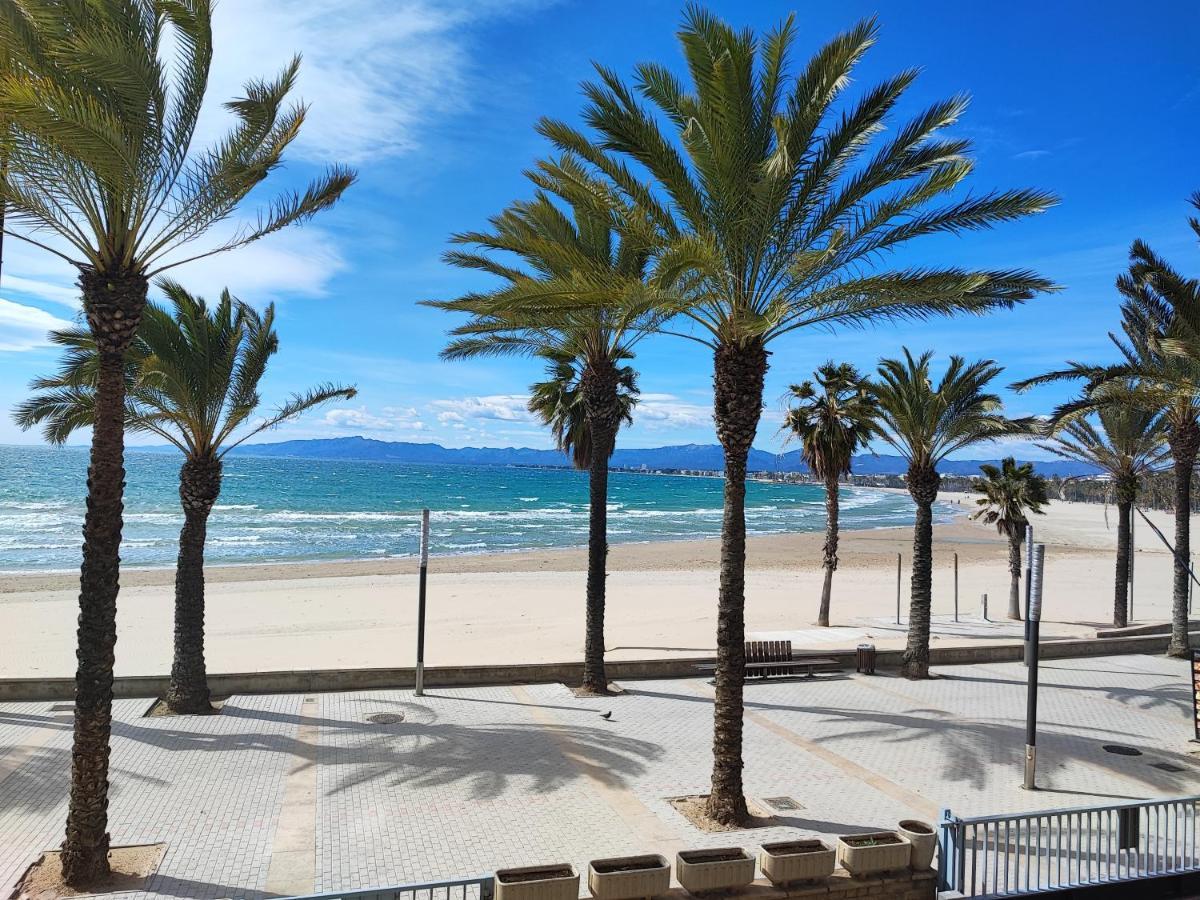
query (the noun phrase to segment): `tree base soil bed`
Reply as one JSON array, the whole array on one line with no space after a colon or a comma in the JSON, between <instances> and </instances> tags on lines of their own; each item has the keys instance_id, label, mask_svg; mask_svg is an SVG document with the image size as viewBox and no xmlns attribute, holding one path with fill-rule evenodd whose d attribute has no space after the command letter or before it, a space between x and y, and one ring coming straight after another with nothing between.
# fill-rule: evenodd
<instances>
[{"instance_id":1,"label":"tree base soil bed","mask_svg":"<svg viewBox=\"0 0 1200 900\"><path fill-rule=\"evenodd\" d=\"M108 856L111 872L109 877L97 884L78 890L65 884L62 878L61 855L59 851L48 851L29 867L10 896L10 900L47 900L131 891L145 891L163 858L167 847L165 843L116 847L110 849Z\"/></svg>"},{"instance_id":2,"label":"tree base soil bed","mask_svg":"<svg viewBox=\"0 0 1200 900\"><path fill-rule=\"evenodd\" d=\"M750 814L744 822L736 825L725 825L715 821L708 816L706 810L708 795L689 795L684 797L667 798L672 807L693 825L702 831L710 833L729 832L774 826L780 823L769 811L747 799L747 808Z\"/></svg>"},{"instance_id":3,"label":"tree base soil bed","mask_svg":"<svg viewBox=\"0 0 1200 900\"><path fill-rule=\"evenodd\" d=\"M198 713L180 713L173 710L169 707L165 700L158 698L145 714L145 717L150 718L195 715L216 715L220 713L225 701L223 700L211 700L211 711Z\"/></svg>"}]
</instances>

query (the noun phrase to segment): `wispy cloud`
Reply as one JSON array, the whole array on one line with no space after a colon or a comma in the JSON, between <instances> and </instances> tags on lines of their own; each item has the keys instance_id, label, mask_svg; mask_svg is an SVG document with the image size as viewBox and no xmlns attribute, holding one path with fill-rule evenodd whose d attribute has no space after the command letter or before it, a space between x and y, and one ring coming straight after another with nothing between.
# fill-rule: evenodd
<instances>
[{"instance_id":1,"label":"wispy cloud","mask_svg":"<svg viewBox=\"0 0 1200 900\"><path fill-rule=\"evenodd\" d=\"M0 299L0 352L22 352L49 345L46 334L52 330L69 327L71 323L35 307Z\"/></svg>"},{"instance_id":2,"label":"wispy cloud","mask_svg":"<svg viewBox=\"0 0 1200 900\"><path fill-rule=\"evenodd\" d=\"M273 76L296 53L304 54L297 91L311 107L296 147L298 157L320 162L334 161L355 164L417 150L427 124L439 117L456 114L469 107L473 88L485 76L470 38L474 28L543 4L537 0L489 0L474 3L463 0L347 0L333 5L324 0L239 0L218 5L214 18L214 64L210 82L210 102L202 122L201 134L208 139L221 136L229 116L218 104L240 94L247 78Z\"/></svg>"},{"instance_id":3,"label":"wispy cloud","mask_svg":"<svg viewBox=\"0 0 1200 900\"><path fill-rule=\"evenodd\" d=\"M1012 158L1019 160L1032 160L1051 155L1052 151L1044 149L1031 149L1014 154Z\"/></svg>"}]
</instances>

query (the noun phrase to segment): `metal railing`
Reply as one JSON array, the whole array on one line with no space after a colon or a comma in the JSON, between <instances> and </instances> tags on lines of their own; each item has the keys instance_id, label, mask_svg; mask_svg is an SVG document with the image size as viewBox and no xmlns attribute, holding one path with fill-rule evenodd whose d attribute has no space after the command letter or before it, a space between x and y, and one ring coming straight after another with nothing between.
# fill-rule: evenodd
<instances>
[{"instance_id":1,"label":"metal railing","mask_svg":"<svg viewBox=\"0 0 1200 900\"><path fill-rule=\"evenodd\" d=\"M944 809L940 826L939 889L952 897L1003 898L1082 886L1123 882L1200 871L1200 846L1197 834L1200 796L1001 815L961 818Z\"/></svg>"},{"instance_id":2,"label":"metal railing","mask_svg":"<svg viewBox=\"0 0 1200 900\"><path fill-rule=\"evenodd\" d=\"M493 876L489 874L471 878L337 892L333 892L292 898L287 900L493 900Z\"/></svg>"}]
</instances>

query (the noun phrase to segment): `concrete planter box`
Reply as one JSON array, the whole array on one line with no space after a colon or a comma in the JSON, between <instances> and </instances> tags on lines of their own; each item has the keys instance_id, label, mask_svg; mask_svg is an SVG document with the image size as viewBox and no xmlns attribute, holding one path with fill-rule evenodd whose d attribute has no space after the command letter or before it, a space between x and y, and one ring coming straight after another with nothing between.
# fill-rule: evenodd
<instances>
[{"instance_id":1,"label":"concrete planter box","mask_svg":"<svg viewBox=\"0 0 1200 900\"><path fill-rule=\"evenodd\" d=\"M690 893L697 895L728 890L746 886L755 879L755 860L740 848L718 848L713 849L678 852L676 859L676 879Z\"/></svg>"},{"instance_id":2,"label":"concrete planter box","mask_svg":"<svg viewBox=\"0 0 1200 900\"><path fill-rule=\"evenodd\" d=\"M861 877L910 868L911 845L905 837L894 832L877 832L839 837L837 845L837 862L854 877Z\"/></svg>"},{"instance_id":3,"label":"concrete planter box","mask_svg":"<svg viewBox=\"0 0 1200 900\"><path fill-rule=\"evenodd\" d=\"M909 841L911 845L910 867L916 871L922 871L931 867L936 849L937 841L935 829L929 824L918 820L901 820L898 827L899 833Z\"/></svg>"},{"instance_id":4,"label":"concrete planter box","mask_svg":"<svg viewBox=\"0 0 1200 900\"><path fill-rule=\"evenodd\" d=\"M579 900L579 876L569 864L558 864L497 870L494 875L494 900Z\"/></svg>"},{"instance_id":5,"label":"concrete planter box","mask_svg":"<svg viewBox=\"0 0 1200 900\"><path fill-rule=\"evenodd\" d=\"M647 900L667 893L670 885L670 864L661 854L640 856L613 858L591 861L588 870L588 886L592 896L599 900Z\"/></svg>"},{"instance_id":6,"label":"concrete planter box","mask_svg":"<svg viewBox=\"0 0 1200 900\"><path fill-rule=\"evenodd\" d=\"M759 857L759 866L765 877L775 886L784 886L806 882L816 882L826 879L833 873L835 866L835 851L819 840L802 840L797 841L763 844Z\"/></svg>"}]
</instances>

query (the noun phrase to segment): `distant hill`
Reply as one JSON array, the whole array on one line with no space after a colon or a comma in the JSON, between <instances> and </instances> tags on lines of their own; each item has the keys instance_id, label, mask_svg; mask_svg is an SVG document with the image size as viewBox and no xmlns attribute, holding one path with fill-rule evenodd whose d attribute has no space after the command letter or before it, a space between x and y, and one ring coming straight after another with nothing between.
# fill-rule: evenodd
<instances>
[{"instance_id":1,"label":"distant hill","mask_svg":"<svg viewBox=\"0 0 1200 900\"><path fill-rule=\"evenodd\" d=\"M359 436L335 438L300 440L239 446L233 451L236 455L371 461L425 464L567 466L569 460L559 451L527 448L447 448L436 444L382 441ZM723 452L719 445L688 444L644 449L617 449L612 464L620 468L678 469L717 471L723 467ZM798 449L779 454L752 448L749 460L749 470L763 472L806 472ZM865 454L854 457L854 473L862 475L904 474L906 462L899 456ZM1097 473L1095 468L1067 460L1033 461L1037 471L1046 476L1070 477ZM999 463L998 459L985 460L947 460L939 467L943 474L975 475L983 462ZM175 452L173 448L163 447L131 448L159 452Z\"/></svg>"}]
</instances>

